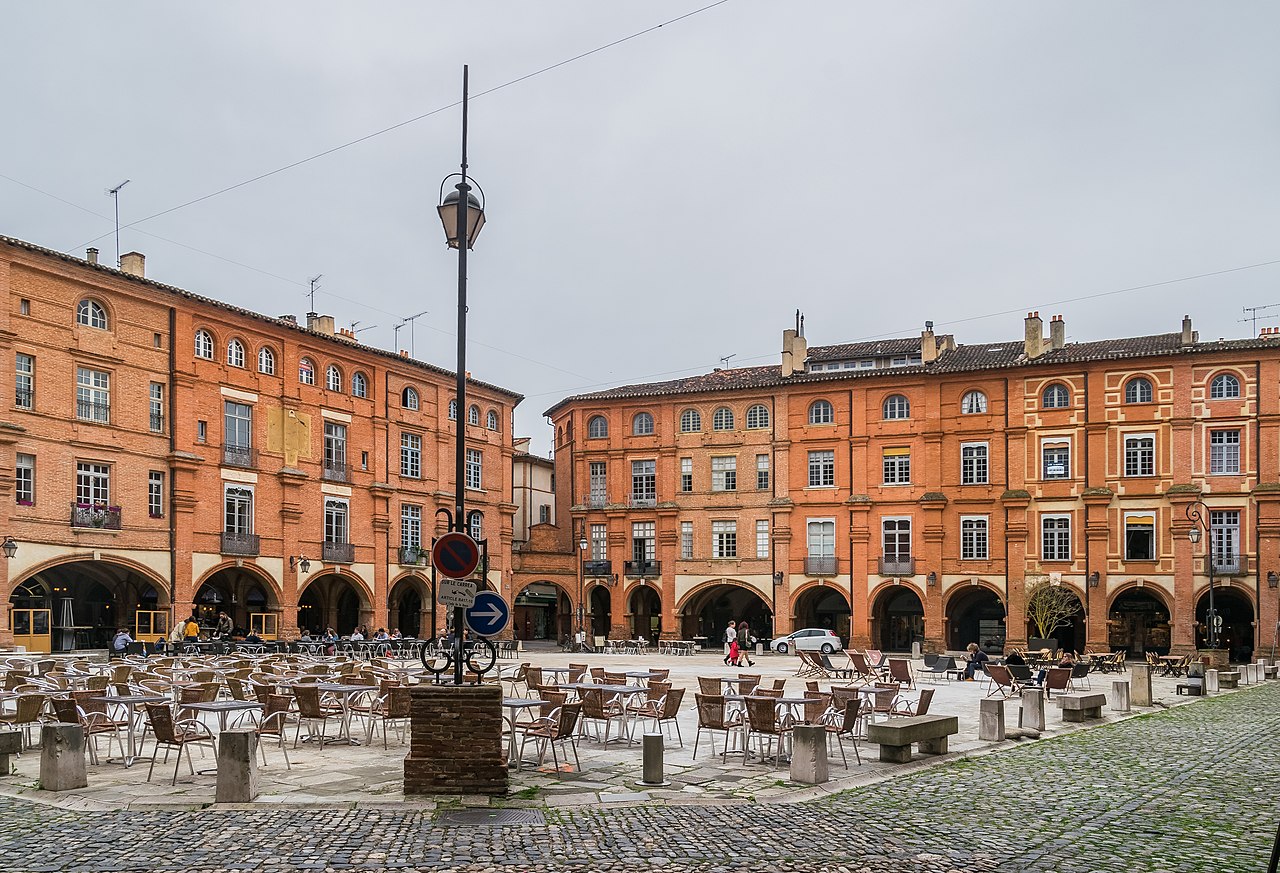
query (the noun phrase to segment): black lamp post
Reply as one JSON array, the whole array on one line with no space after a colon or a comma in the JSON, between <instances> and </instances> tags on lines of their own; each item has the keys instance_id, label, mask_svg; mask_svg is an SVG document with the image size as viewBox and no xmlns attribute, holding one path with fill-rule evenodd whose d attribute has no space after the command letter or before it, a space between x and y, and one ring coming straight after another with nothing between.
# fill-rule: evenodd
<instances>
[{"instance_id":1,"label":"black lamp post","mask_svg":"<svg viewBox=\"0 0 1280 873\"><path fill-rule=\"evenodd\" d=\"M579 557L578 566L578 582L579 592L578 615L578 631L581 636L581 641L586 642L584 633L585 627L585 578L584 565L585 555L589 544L586 535L584 521L578 540Z\"/></svg>"},{"instance_id":2,"label":"black lamp post","mask_svg":"<svg viewBox=\"0 0 1280 873\"><path fill-rule=\"evenodd\" d=\"M463 78L461 160L459 173L449 175L441 182L441 198L438 208L448 246L458 250L458 296L457 327L455 500L453 522L455 531L467 532L467 520L465 508L466 436L466 373L467 253L472 247L485 221L483 203L472 195L467 172L468 101L468 67L464 65ZM455 684L461 686L463 682L463 629L465 621L465 609L455 606L453 617L454 643L453 651ZM458 178L454 192L444 195L445 184L452 178Z\"/></svg>"},{"instance_id":3,"label":"black lamp post","mask_svg":"<svg viewBox=\"0 0 1280 873\"><path fill-rule=\"evenodd\" d=\"M1211 528L1204 514L1209 511L1202 501L1196 500L1188 505L1186 512L1188 518L1195 524L1188 532L1188 537L1193 545L1199 542L1203 533L1209 534L1206 550L1206 562L1209 581L1209 598L1206 625L1206 644L1210 650L1218 649L1218 618L1215 607L1214 593L1215 587L1215 570L1214 547Z\"/></svg>"}]
</instances>

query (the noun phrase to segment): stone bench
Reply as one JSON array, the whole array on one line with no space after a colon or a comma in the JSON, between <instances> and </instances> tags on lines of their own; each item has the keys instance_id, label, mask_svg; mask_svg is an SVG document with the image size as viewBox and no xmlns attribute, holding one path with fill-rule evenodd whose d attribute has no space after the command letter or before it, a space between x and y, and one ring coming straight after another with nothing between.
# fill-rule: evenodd
<instances>
[{"instance_id":1,"label":"stone bench","mask_svg":"<svg viewBox=\"0 0 1280 873\"><path fill-rule=\"evenodd\" d=\"M1277 678L1277 671L1280 671L1280 667L1272 666L1265 666L1263 667L1265 679L1269 680Z\"/></svg>"},{"instance_id":2,"label":"stone bench","mask_svg":"<svg viewBox=\"0 0 1280 873\"><path fill-rule=\"evenodd\" d=\"M1219 688L1229 688L1233 689L1239 686L1240 675L1239 671L1219 671L1218 678Z\"/></svg>"},{"instance_id":3,"label":"stone bench","mask_svg":"<svg viewBox=\"0 0 1280 873\"><path fill-rule=\"evenodd\" d=\"M23 745L23 736L21 731L10 731L0 731L0 775L7 776L10 772L9 756L21 754Z\"/></svg>"},{"instance_id":4,"label":"stone bench","mask_svg":"<svg viewBox=\"0 0 1280 873\"><path fill-rule=\"evenodd\" d=\"M1107 704L1106 695L1100 692L1062 693L1054 699L1061 708L1063 721L1074 722L1081 722L1087 719L1102 718L1102 708Z\"/></svg>"},{"instance_id":5,"label":"stone bench","mask_svg":"<svg viewBox=\"0 0 1280 873\"><path fill-rule=\"evenodd\" d=\"M880 744L880 761L894 763L908 763L912 757L911 747L913 743L918 744L920 753L938 755L947 753L947 737L958 733L958 716L925 715L889 719L885 721L869 724L867 728L867 741Z\"/></svg>"},{"instance_id":6,"label":"stone bench","mask_svg":"<svg viewBox=\"0 0 1280 873\"><path fill-rule=\"evenodd\" d=\"M1195 677L1189 677L1177 684L1175 690L1177 695L1202 696L1204 692L1204 684L1202 679Z\"/></svg>"}]
</instances>

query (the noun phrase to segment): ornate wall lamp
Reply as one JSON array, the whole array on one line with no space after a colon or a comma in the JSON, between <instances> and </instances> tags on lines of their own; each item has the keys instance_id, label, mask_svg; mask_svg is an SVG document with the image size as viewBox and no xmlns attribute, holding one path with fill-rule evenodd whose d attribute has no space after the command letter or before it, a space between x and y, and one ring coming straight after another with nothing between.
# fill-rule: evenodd
<instances>
[{"instance_id":1,"label":"ornate wall lamp","mask_svg":"<svg viewBox=\"0 0 1280 873\"><path fill-rule=\"evenodd\" d=\"M300 567L302 573L305 574L309 572L311 561L304 555L302 556L291 556L289 560L290 568Z\"/></svg>"}]
</instances>

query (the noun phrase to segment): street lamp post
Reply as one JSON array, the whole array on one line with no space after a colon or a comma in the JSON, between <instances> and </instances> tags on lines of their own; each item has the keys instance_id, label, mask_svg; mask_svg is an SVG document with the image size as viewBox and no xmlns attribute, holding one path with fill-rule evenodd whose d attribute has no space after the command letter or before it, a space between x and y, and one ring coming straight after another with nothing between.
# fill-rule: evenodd
<instances>
[{"instance_id":1,"label":"street lamp post","mask_svg":"<svg viewBox=\"0 0 1280 873\"><path fill-rule=\"evenodd\" d=\"M438 210L444 229L448 246L458 250L457 366L456 371L456 436L454 530L461 532L468 530L465 507L466 439L466 371L467 251L472 248L485 220L483 203L471 194L470 180L467 174L468 100L468 67L464 64L463 77L461 157L460 172L446 177L441 184L441 197ZM461 686L463 682L463 631L466 610L456 606L453 615L454 646L453 651L455 685ZM444 185L455 176L459 179L453 193L443 196Z\"/></svg>"},{"instance_id":2,"label":"street lamp post","mask_svg":"<svg viewBox=\"0 0 1280 873\"><path fill-rule=\"evenodd\" d=\"M1186 512L1188 518L1195 524L1188 532L1188 537L1193 545L1199 542L1203 533L1208 534L1206 546L1206 563L1209 581L1209 599L1206 620L1206 645L1211 650L1218 649L1218 617L1216 612L1214 596L1215 588L1215 566L1212 530L1205 515L1209 511L1202 501L1196 500L1188 505Z\"/></svg>"},{"instance_id":3,"label":"street lamp post","mask_svg":"<svg viewBox=\"0 0 1280 873\"><path fill-rule=\"evenodd\" d=\"M578 567L578 585L579 591L578 614L578 638L576 642L585 642L585 581L584 562L588 543L585 532L585 522L579 534L578 543L579 556Z\"/></svg>"}]
</instances>

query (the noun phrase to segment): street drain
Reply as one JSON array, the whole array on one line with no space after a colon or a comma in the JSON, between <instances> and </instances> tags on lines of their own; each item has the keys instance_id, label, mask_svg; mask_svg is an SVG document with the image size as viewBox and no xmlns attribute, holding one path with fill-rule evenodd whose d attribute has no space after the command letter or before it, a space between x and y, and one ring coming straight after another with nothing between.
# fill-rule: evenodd
<instances>
[{"instance_id":1,"label":"street drain","mask_svg":"<svg viewBox=\"0 0 1280 873\"><path fill-rule=\"evenodd\" d=\"M543 814L537 810L517 809L492 809L475 808L471 809L453 810L444 811L439 818L439 824L446 826L498 826L531 824L540 825L545 823Z\"/></svg>"}]
</instances>

